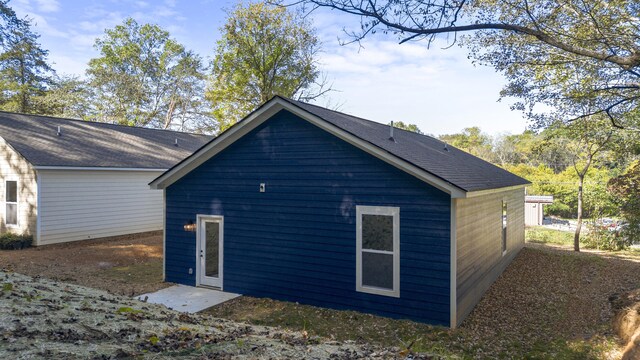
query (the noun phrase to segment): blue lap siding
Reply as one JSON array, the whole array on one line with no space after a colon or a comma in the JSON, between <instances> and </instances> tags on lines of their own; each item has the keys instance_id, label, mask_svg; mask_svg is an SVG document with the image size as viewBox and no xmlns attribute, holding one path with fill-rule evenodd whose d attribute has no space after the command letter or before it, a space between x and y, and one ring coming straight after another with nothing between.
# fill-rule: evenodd
<instances>
[{"instance_id":1,"label":"blue lap siding","mask_svg":"<svg viewBox=\"0 0 640 360\"><path fill-rule=\"evenodd\" d=\"M200 214L224 216L224 290L252 296L265 297L339 309L350 309L399 318L407 318L440 325L449 325L450 247L450 196L324 131L286 111L281 111L252 131L166 189L166 281L192 285L196 284L196 233L183 231L183 225ZM400 298L356 292L356 205L400 207ZM259 183L266 183L266 192L259 193Z\"/></svg>"}]
</instances>

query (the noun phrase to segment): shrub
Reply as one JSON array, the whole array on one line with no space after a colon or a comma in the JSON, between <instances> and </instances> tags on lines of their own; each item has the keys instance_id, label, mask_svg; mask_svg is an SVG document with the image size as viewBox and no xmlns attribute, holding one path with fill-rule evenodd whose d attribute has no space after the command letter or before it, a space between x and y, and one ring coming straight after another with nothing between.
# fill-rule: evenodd
<instances>
[{"instance_id":1,"label":"shrub","mask_svg":"<svg viewBox=\"0 0 640 360\"><path fill-rule=\"evenodd\" d=\"M24 234L20 235L12 233L5 233L0 235L0 249L9 250L16 250L30 247L32 245L33 237L29 235Z\"/></svg>"},{"instance_id":2,"label":"shrub","mask_svg":"<svg viewBox=\"0 0 640 360\"><path fill-rule=\"evenodd\" d=\"M628 238L619 231L611 229L605 226L599 225L593 225L590 230L583 239L583 243L586 248L611 251L625 250L630 244Z\"/></svg>"}]
</instances>

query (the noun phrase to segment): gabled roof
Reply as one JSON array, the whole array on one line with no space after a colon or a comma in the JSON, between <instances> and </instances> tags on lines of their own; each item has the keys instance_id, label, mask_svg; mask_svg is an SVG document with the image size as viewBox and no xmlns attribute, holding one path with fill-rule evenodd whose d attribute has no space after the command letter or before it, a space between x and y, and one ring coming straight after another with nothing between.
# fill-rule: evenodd
<instances>
[{"instance_id":1,"label":"gabled roof","mask_svg":"<svg viewBox=\"0 0 640 360\"><path fill-rule=\"evenodd\" d=\"M485 191L494 189L527 185L528 181L492 164L458 149L432 137L394 128L394 139L390 140L390 130L389 126L306 103L276 96L212 141L153 181L150 185L154 188L165 188L245 134L281 110L289 111L350 143L391 164L456 197L466 197L467 193Z\"/></svg>"},{"instance_id":2,"label":"gabled roof","mask_svg":"<svg viewBox=\"0 0 640 360\"><path fill-rule=\"evenodd\" d=\"M161 169L168 169L212 139L212 136L198 135L173 131L144 128L60 118L4 112L0 112L0 137L35 167L75 167Z\"/></svg>"}]
</instances>

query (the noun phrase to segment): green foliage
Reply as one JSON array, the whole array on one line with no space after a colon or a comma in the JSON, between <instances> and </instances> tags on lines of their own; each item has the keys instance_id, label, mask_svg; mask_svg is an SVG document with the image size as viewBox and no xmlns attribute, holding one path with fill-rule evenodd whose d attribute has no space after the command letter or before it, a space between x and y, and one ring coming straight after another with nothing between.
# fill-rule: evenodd
<instances>
[{"instance_id":1,"label":"green foliage","mask_svg":"<svg viewBox=\"0 0 640 360\"><path fill-rule=\"evenodd\" d=\"M573 245L573 233L564 231L549 229L542 227L535 227L533 228L529 228L525 230L525 242L548 244L565 245Z\"/></svg>"},{"instance_id":2,"label":"green foliage","mask_svg":"<svg viewBox=\"0 0 640 360\"><path fill-rule=\"evenodd\" d=\"M487 135L481 132L479 127L464 128L461 133L441 135L439 139L455 147L487 160L491 160L492 154L492 145L491 138Z\"/></svg>"},{"instance_id":3,"label":"green foliage","mask_svg":"<svg viewBox=\"0 0 640 360\"><path fill-rule=\"evenodd\" d=\"M404 122L400 121L394 121L393 124L394 128L402 129L420 134L424 133L419 129L417 125L413 124L405 124ZM391 121L390 123L387 125L391 125Z\"/></svg>"},{"instance_id":4,"label":"green foliage","mask_svg":"<svg viewBox=\"0 0 640 360\"><path fill-rule=\"evenodd\" d=\"M152 345L156 345L161 340L157 337L159 336L154 335L150 337L149 340Z\"/></svg>"},{"instance_id":5,"label":"green foliage","mask_svg":"<svg viewBox=\"0 0 640 360\"><path fill-rule=\"evenodd\" d=\"M526 36L523 32L509 31L487 31L479 32L468 38L466 43L470 45L472 57L482 63L491 65L505 75L509 83L503 91L501 96L516 97L521 100L515 107L525 111L541 125L545 125L548 120L570 120L578 117L605 112L618 122L633 126L637 125L638 91L637 83L639 79L638 70L640 66L634 47L640 36L635 19L638 13L637 2L629 0L617 0L613 2L598 2L594 1L583 3L568 0L503 2L492 0L483 0L474 3L473 15L481 22L488 21L512 24L539 30L540 36ZM541 104L547 105L547 116L535 108Z\"/></svg>"},{"instance_id":6,"label":"green foliage","mask_svg":"<svg viewBox=\"0 0 640 360\"><path fill-rule=\"evenodd\" d=\"M47 92L43 95L35 99L36 102L41 110L41 114L55 116L80 119L88 119L90 114L90 99L91 93L86 83L75 76L63 76L54 78Z\"/></svg>"},{"instance_id":7,"label":"green foliage","mask_svg":"<svg viewBox=\"0 0 640 360\"><path fill-rule=\"evenodd\" d=\"M37 105L36 98L44 94L51 82L51 76L54 72L47 61L48 51L41 48L38 42L39 35L31 31L31 21L27 19L19 19L14 12L8 5L8 1L0 1L0 44L1 48L0 59L0 110L28 113L38 113L42 110Z\"/></svg>"},{"instance_id":8,"label":"green foliage","mask_svg":"<svg viewBox=\"0 0 640 360\"><path fill-rule=\"evenodd\" d=\"M220 125L221 131L227 128L276 94L307 101L315 99L326 92L322 87L317 91L312 88L320 74L317 63L317 56L319 49L319 41L309 21L295 13L289 8L271 5L261 2L255 3L239 3L228 15L227 23L221 28L222 37L217 44L210 83L206 95L213 107L213 115Z\"/></svg>"},{"instance_id":9,"label":"green foliage","mask_svg":"<svg viewBox=\"0 0 640 360\"><path fill-rule=\"evenodd\" d=\"M33 241L33 236L24 234L20 235L8 232L0 235L0 249L5 250L17 250L30 247Z\"/></svg>"},{"instance_id":10,"label":"green foliage","mask_svg":"<svg viewBox=\"0 0 640 360\"><path fill-rule=\"evenodd\" d=\"M622 236L627 239L631 243L640 243L640 161L637 161L628 168L624 174L609 180L608 187L613 196L614 201L619 208L621 216L629 223L621 231Z\"/></svg>"},{"instance_id":11,"label":"green foliage","mask_svg":"<svg viewBox=\"0 0 640 360\"><path fill-rule=\"evenodd\" d=\"M119 314L135 314L140 313L143 311L136 309L134 309L130 307L119 307L116 312Z\"/></svg>"},{"instance_id":12,"label":"green foliage","mask_svg":"<svg viewBox=\"0 0 640 360\"><path fill-rule=\"evenodd\" d=\"M94 46L101 56L90 60L87 72L89 85L92 91L92 115L96 120L134 126L144 126L160 128L168 128L173 125L179 128L184 128L187 122L207 123L206 111L203 107L204 70L201 58L193 53L185 50L184 46L171 38L169 33L156 25L146 24L140 25L130 17L121 24L112 29L106 29L104 37L97 39Z\"/></svg>"},{"instance_id":13,"label":"green foliage","mask_svg":"<svg viewBox=\"0 0 640 360\"><path fill-rule=\"evenodd\" d=\"M4 291L8 292L13 290L13 284L11 283L4 283L2 287L2 291Z\"/></svg>"},{"instance_id":14,"label":"green foliage","mask_svg":"<svg viewBox=\"0 0 640 360\"><path fill-rule=\"evenodd\" d=\"M590 231L583 237L583 243L586 248L610 251L617 251L626 249L630 244L629 240L618 231L615 231L603 226L595 225L595 224L590 227Z\"/></svg>"}]
</instances>

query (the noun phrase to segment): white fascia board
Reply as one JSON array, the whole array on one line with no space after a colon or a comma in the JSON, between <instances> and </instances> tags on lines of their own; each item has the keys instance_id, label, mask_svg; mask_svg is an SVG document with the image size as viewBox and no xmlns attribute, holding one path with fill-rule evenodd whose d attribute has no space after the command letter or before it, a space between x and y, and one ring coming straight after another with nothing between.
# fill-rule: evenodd
<instances>
[{"instance_id":1,"label":"white fascia board","mask_svg":"<svg viewBox=\"0 0 640 360\"><path fill-rule=\"evenodd\" d=\"M466 197L466 192L439 178L393 155L388 152L353 135L333 125L318 117L279 98L274 98L243 121L222 134L207 145L175 167L150 183L151 188L158 189L167 187L209 159L280 111L284 109L349 143L374 156L388 163L449 194L454 198L461 198Z\"/></svg>"},{"instance_id":2,"label":"white fascia board","mask_svg":"<svg viewBox=\"0 0 640 360\"><path fill-rule=\"evenodd\" d=\"M499 188L490 189L484 190L467 192L466 197L469 198L475 197L492 194L498 193L506 191L514 190L526 187L527 186L531 184L523 184L521 185L510 186Z\"/></svg>"},{"instance_id":3,"label":"white fascia board","mask_svg":"<svg viewBox=\"0 0 640 360\"><path fill-rule=\"evenodd\" d=\"M281 100L277 98L270 104L266 104L261 108L257 110L239 123L229 129L177 165L154 180L148 185L153 189L163 189L170 185L217 154L249 132L257 127L279 111L283 109L283 105Z\"/></svg>"},{"instance_id":4,"label":"white fascia board","mask_svg":"<svg viewBox=\"0 0 640 360\"><path fill-rule=\"evenodd\" d=\"M62 166L34 166L34 169L39 170L69 170L92 171L129 171L164 172L168 169L156 168L131 168L109 167L84 167Z\"/></svg>"}]
</instances>

